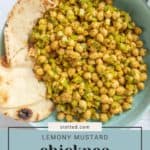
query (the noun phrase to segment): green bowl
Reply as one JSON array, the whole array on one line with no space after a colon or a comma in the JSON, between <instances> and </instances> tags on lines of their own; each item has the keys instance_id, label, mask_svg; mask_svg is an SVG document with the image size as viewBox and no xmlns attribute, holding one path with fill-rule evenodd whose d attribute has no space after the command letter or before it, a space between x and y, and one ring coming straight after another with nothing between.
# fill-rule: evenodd
<instances>
[{"instance_id":1,"label":"green bowl","mask_svg":"<svg viewBox=\"0 0 150 150\"><path fill-rule=\"evenodd\" d=\"M145 89L134 97L134 102L133 107L131 110L124 113L120 115L113 117L110 121L105 124L105 126L128 126L134 123L138 120L139 120L142 115L145 112L150 108L150 98L149 100L150 94L150 46L150 9L147 5L145 0L115 0L115 5L119 8L128 12L139 27L140 26L143 30L143 34L141 35L141 39L143 40L145 44L145 48L149 49L147 56L145 58L145 62L148 66L148 79L145 83ZM8 13L12 7L15 1L15 0L7 1L0 1L0 10L2 11L0 18L0 51L2 54L4 49L3 40L3 34L2 30L4 26L6 18ZM46 119L37 123L31 123L31 125L36 126L42 126L47 125L48 122L55 122L56 120L56 114L54 113Z\"/></svg>"}]
</instances>

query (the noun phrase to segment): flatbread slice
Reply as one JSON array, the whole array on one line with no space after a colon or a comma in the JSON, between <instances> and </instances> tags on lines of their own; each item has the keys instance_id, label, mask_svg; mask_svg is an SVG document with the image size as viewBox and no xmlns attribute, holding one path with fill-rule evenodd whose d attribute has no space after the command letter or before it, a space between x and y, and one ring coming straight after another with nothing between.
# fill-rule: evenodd
<instances>
[{"instance_id":1,"label":"flatbread slice","mask_svg":"<svg viewBox=\"0 0 150 150\"><path fill-rule=\"evenodd\" d=\"M42 120L48 117L51 113L52 112L52 108L53 108L50 102L48 101L41 101L30 105L26 105L14 108L1 108L0 106L0 112L6 116L7 116L19 121L33 122L37 122Z\"/></svg>"},{"instance_id":2,"label":"flatbread slice","mask_svg":"<svg viewBox=\"0 0 150 150\"><path fill-rule=\"evenodd\" d=\"M54 6L52 1L46 0L18 0L16 4L10 14L8 18L4 32L5 46L6 57L5 61L1 61L0 66L0 112L15 119L20 120L29 121L27 122L34 121L38 121L43 119L49 116L53 109L53 104L50 100L46 100L45 96L46 94L46 90L45 85L37 80L32 70L33 63L28 55L28 36L37 20L43 13L47 9Z\"/></svg>"},{"instance_id":3,"label":"flatbread slice","mask_svg":"<svg viewBox=\"0 0 150 150\"><path fill-rule=\"evenodd\" d=\"M46 92L46 89L43 83L38 81L35 77L33 71L32 73L32 68L26 67L22 67L8 68L1 66L0 67L0 112L15 119L18 119L28 121L38 121L45 118L49 116L53 110L53 105L51 101L50 100L46 100L45 96ZM22 114L22 115L19 114L23 113ZM24 116L27 115L26 117Z\"/></svg>"},{"instance_id":4,"label":"flatbread slice","mask_svg":"<svg viewBox=\"0 0 150 150\"><path fill-rule=\"evenodd\" d=\"M55 7L55 3L51 0L18 0L16 4L10 13L8 19L6 23L6 26L4 30L5 51L6 53L7 61L12 67L19 66L32 66L32 62L29 56L28 55L28 37L34 25L37 21L37 19L41 17L42 15L46 10L47 9Z\"/></svg>"}]
</instances>

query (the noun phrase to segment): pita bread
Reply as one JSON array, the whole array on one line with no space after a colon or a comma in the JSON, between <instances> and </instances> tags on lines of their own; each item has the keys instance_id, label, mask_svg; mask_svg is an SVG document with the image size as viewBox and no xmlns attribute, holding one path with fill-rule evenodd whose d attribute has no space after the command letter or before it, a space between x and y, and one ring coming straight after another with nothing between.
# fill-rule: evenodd
<instances>
[{"instance_id":1,"label":"pita bread","mask_svg":"<svg viewBox=\"0 0 150 150\"><path fill-rule=\"evenodd\" d=\"M50 101L40 101L40 102L32 104L33 105L26 105L14 108L8 109L10 108L0 108L0 112L6 116L10 117L16 120L30 122L35 122L40 121L46 118L50 115L52 111L52 107L51 103L48 102Z\"/></svg>"},{"instance_id":2,"label":"pita bread","mask_svg":"<svg viewBox=\"0 0 150 150\"><path fill-rule=\"evenodd\" d=\"M36 79L32 70L32 68L26 67L20 67L8 68L1 66L0 67L0 112L15 119L18 119L28 121L38 121L47 117L50 115L53 109L53 105L51 101L45 99L46 88L45 88L44 84L40 82ZM21 110L26 111L29 111L30 115L25 117L24 116L22 117L18 114ZM29 113L27 112L24 114Z\"/></svg>"},{"instance_id":3,"label":"pita bread","mask_svg":"<svg viewBox=\"0 0 150 150\"><path fill-rule=\"evenodd\" d=\"M1 106L6 107L15 107L34 103L43 99L45 99L46 88L42 82L40 82L36 79L32 70L32 68L27 68L23 67L19 68L7 68L0 66L0 76L1 80L0 87L0 96L4 95L4 97L8 97L7 98L3 98L1 102L1 99L0 102ZM7 95L6 96L3 94L1 93L7 93Z\"/></svg>"},{"instance_id":4,"label":"pita bread","mask_svg":"<svg viewBox=\"0 0 150 150\"><path fill-rule=\"evenodd\" d=\"M45 10L51 7L55 7L53 4L52 0L18 0L18 1L11 12L10 13L8 19L6 23L6 28L5 26L4 33L5 49L8 63L13 67L16 66L32 66L32 62L29 56L28 55L28 37L32 29L38 18L40 18Z\"/></svg>"},{"instance_id":5,"label":"pita bread","mask_svg":"<svg viewBox=\"0 0 150 150\"><path fill-rule=\"evenodd\" d=\"M46 100L45 96L46 94L46 90L45 85L37 80L32 70L33 63L28 54L28 36L37 20L42 15L44 11L50 7L52 7L48 0L19 0L14 7L9 16L6 25L4 33L5 41L6 61L1 61L0 68L0 112L6 115L18 120L31 121L38 121L43 119L49 116L53 109L53 105L50 100Z\"/></svg>"}]
</instances>

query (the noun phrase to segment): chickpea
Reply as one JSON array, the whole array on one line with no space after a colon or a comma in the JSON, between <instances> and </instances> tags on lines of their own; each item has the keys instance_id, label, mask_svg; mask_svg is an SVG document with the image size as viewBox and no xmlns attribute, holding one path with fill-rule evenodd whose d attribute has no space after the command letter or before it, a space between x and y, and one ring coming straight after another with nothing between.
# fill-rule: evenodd
<instances>
[{"instance_id":1,"label":"chickpea","mask_svg":"<svg viewBox=\"0 0 150 150\"><path fill-rule=\"evenodd\" d=\"M55 41L56 37L55 34L51 34L50 37L50 41Z\"/></svg>"},{"instance_id":2,"label":"chickpea","mask_svg":"<svg viewBox=\"0 0 150 150\"><path fill-rule=\"evenodd\" d=\"M119 18L120 16L120 12L114 11L113 10L112 17L114 20L115 20Z\"/></svg>"},{"instance_id":3,"label":"chickpea","mask_svg":"<svg viewBox=\"0 0 150 150\"><path fill-rule=\"evenodd\" d=\"M94 60L98 58L99 56L97 52L94 52L89 54L89 58L93 60L94 58Z\"/></svg>"},{"instance_id":4,"label":"chickpea","mask_svg":"<svg viewBox=\"0 0 150 150\"><path fill-rule=\"evenodd\" d=\"M58 104L57 106L56 104L56 108L57 112L60 112L65 110L65 109L64 105L62 105ZM57 99L59 100L60 99L57 95L56 98Z\"/></svg>"},{"instance_id":5,"label":"chickpea","mask_svg":"<svg viewBox=\"0 0 150 150\"><path fill-rule=\"evenodd\" d=\"M92 114L91 109L90 109L86 110L86 111L83 115L84 119L88 120L91 119Z\"/></svg>"},{"instance_id":6,"label":"chickpea","mask_svg":"<svg viewBox=\"0 0 150 150\"><path fill-rule=\"evenodd\" d=\"M66 115L66 118L67 122L72 122L73 121L73 117L70 115Z\"/></svg>"},{"instance_id":7,"label":"chickpea","mask_svg":"<svg viewBox=\"0 0 150 150\"><path fill-rule=\"evenodd\" d=\"M104 16L107 18L111 18L112 14L113 13L109 10L105 12Z\"/></svg>"},{"instance_id":8,"label":"chickpea","mask_svg":"<svg viewBox=\"0 0 150 150\"><path fill-rule=\"evenodd\" d=\"M84 31L83 27L78 27L77 29L76 27L76 32L79 34L83 34L84 32Z\"/></svg>"},{"instance_id":9,"label":"chickpea","mask_svg":"<svg viewBox=\"0 0 150 150\"><path fill-rule=\"evenodd\" d=\"M111 106L111 108L110 112L113 114L118 114L122 112L122 108L120 104L117 102L113 102Z\"/></svg>"},{"instance_id":10,"label":"chickpea","mask_svg":"<svg viewBox=\"0 0 150 150\"><path fill-rule=\"evenodd\" d=\"M83 52L84 48L83 50L83 47L81 46L82 45L77 43L75 49L75 50L79 52Z\"/></svg>"},{"instance_id":11,"label":"chickpea","mask_svg":"<svg viewBox=\"0 0 150 150\"><path fill-rule=\"evenodd\" d=\"M146 78L148 78L146 73L142 73L140 79L142 82L146 80L148 79Z\"/></svg>"},{"instance_id":12,"label":"chickpea","mask_svg":"<svg viewBox=\"0 0 150 150\"><path fill-rule=\"evenodd\" d=\"M104 84L106 88L110 88L111 86L111 82L108 81L104 83Z\"/></svg>"},{"instance_id":13,"label":"chickpea","mask_svg":"<svg viewBox=\"0 0 150 150\"><path fill-rule=\"evenodd\" d=\"M141 28L137 27L135 27L134 32L138 35L140 35L142 32Z\"/></svg>"},{"instance_id":14,"label":"chickpea","mask_svg":"<svg viewBox=\"0 0 150 150\"><path fill-rule=\"evenodd\" d=\"M126 84L125 83L125 78L124 77L120 77L119 79L119 83L122 85Z\"/></svg>"},{"instance_id":15,"label":"chickpea","mask_svg":"<svg viewBox=\"0 0 150 150\"><path fill-rule=\"evenodd\" d=\"M88 62L89 65L95 65L95 60L89 59Z\"/></svg>"},{"instance_id":16,"label":"chickpea","mask_svg":"<svg viewBox=\"0 0 150 150\"><path fill-rule=\"evenodd\" d=\"M101 52L106 52L107 48L106 50L106 47L102 46L101 48Z\"/></svg>"},{"instance_id":17,"label":"chickpea","mask_svg":"<svg viewBox=\"0 0 150 150\"><path fill-rule=\"evenodd\" d=\"M127 22L123 22L122 26L122 30L126 30L128 26L128 23Z\"/></svg>"},{"instance_id":18,"label":"chickpea","mask_svg":"<svg viewBox=\"0 0 150 150\"><path fill-rule=\"evenodd\" d=\"M116 115L122 113L122 107L117 107L119 108L113 109L110 110L113 115Z\"/></svg>"},{"instance_id":19,"label":"chickpea","mask_svg":"<svg viewBox=\"0 0 150 150\"><path fill-rule=\"evenodd\" d=\"M85 72L84 74L84 78L88 80L89 79L91 79L91 73L89 72Z\"/></svg>"},{"instance_id":20,"label":"chickpea","mask_svg":"<svg viewBox=\"0 0 150 150\"><path fill-rule=\"evenodd\" d=\"M60 13L58 13L57 17L58 21L62 22L65 18L64 15L63 15Z\"/></svg>"},{"instance_id":21,"label":"chickpea","mask_svg":"<svg viewBox=\"0 0 150 150\"><path fill-rule=\"evenodd\" d=\"M87 65L87 69L86 67L84 68L86 72L87 71L88 71L92 73L96 71L95 70L94 66L90 65Z\"/></svg>"},{"instance_id":22,"label":"chickpea","mask_svg":"<svg viewBox=\"0 0 150 150\"><path fill-rule=\"evenodd\" d=\"M69 27L66 27L64 32L67 36L71 36L73 31L72 32L72 28L68 26Z\"/></svg>"},{"instance_id":23,"label":"chickpea","mask_svg":"<svg viewBox=\"0 0 150 150\"><path fill-rule=\"evenodd\" d=\"M103 83L100 79L97 83L97 85L99 88L103 87Z\"/></svg>"},{"instance_id":24,"label":"chickpea","mask_svg":"<svg viewBox=\"0 0 150 150\"><path fill-rule=\"evenodd\" d=\"M80 107L84 110L88 109L87 108L87 104L86 101L82 100L80 100L79 103L79 107Z\"/></svg>"},{"instance_id":25,"label":"chickpea","mask_svg":"<svg viewBox=\"0 0 150 150\"><path fill-rule=\"evenodd\" d=\"M112 97L113 96L114 96L116 92L115 89L111 88L110 87L108 94L108 95Z\"/></svg>"},{"instance_id":26,"label":"chickpea","mask_svg":"<svg viewBox=\"0 0 150 150\"><path fill-rule=\"evenodd\" d=\"M115 24L115 28L118 30L120 30L122 28L123 24L120 22L116 22Z\"/></svg>"},{"instance_id":27,"label":"chickpea","mask_svg":"<svg viewBox=\"0 0 150 150\"><path fill-rule=\"evenodd\" d=\"M73 108L78 106L78 101L74 100L73 100L71 104Z\"/></svg>"},{"instance_id":28,"label":"chickpea","mask_svg":"<svg viewBox=\"0 0 150 150\"><path fill-rule=\"evenodd\" d=\"M71 51L67 51L66 53L70 58L80 60L81 57L79 53L77 52Z\"/></svg>"},{"instance_id":29,"label":"chickpea","mask_svg":"<svg viewBox=\"0 0 150 150\"><path fill-rule=\"evenodd\" d=\"M100 33L98 33L96 37L99 42L103 42L104 40L104 38L102 34Z\"/></svg>"},{"instance_id":30,"label":"chickpea","mask_svg":"<svg viewBox=\"0 0 150 150\"><path fill-rule=\"evenodd\" d=\"M81 99L81 97L79 93L80 92L74 92L73 95L73 99L77 100L77 101Z\"/></svg>"},{"instance_id":31,"label":"chickpea","mask_svg":"<svg viewBox=\"0 0 150 150\"><path fill-rule=\"evenodd\" d=\"M109 97L108 96L103 94L102 96L101 94L101 103L107 103L109 101Z\"/></svg>"},{"instance_id":32,"label":"chickpea","mask_svg":"<svg viewBox=\"0 0 150 150\"><path fill-rule=\"evenodd\" d=\"M133 41L136 42L137 42L139 38L138 37L137 35L133 34L132 37L133 37ZM137 44L136 43L136 45L137 45Z\"/></svg>"},{"instance_id":33,"label":"chickpea","mask_svg":"<svg viewBox=\"0 0 150 150\"><path fill-rule=\"evenodd\" d=\"M114 88L118 88L119 86L119 82L117 80L113 80L112 83L112 87Z\"/></svg>"},{"instance_id":34,"label":"chickpea","mask_svg":"<svg viewBox=\"0 0 150 150\"><path fill-rule=\"evenodd\" d=\"M136 42L136 46L139 48L143 47L143 41L140 41L140 40Z\"/></svg>"},{"instance_id":35,"label":"chickpea","mask_svg":"<svg viewBox=\"0 0 150 150\"><path fill-rule=\"evenodd\" d=\"M87 107L90 108L93 106L92 102L88 101L87 102Z\"/></svg>"},{"instance_id":36,"label":"chickpea","mask_svg":"<svg viewBox=\"0 0 150 150\"><path fill-rule=\"evenodd\" d=\"M116 93L119 95L123 95L125 92L125 88L121 86L120 86L116 89Z\"/></svg>"},{"instance_id":37,"label":"chickpea","mask_svg":"<svg viewBox=\"0 0 150 150\"><path fill-rule=\"evenodd\" d=\"M47 63L47 59L46 56L42 56L42 55L38 57L38 59L39 63L44 64L42 63Z\"/></svg>"},{"instance_id":38,"label":"chickpea","mask_svg":"<svg viewBox=\"0 0 150 150\"><path fill-rule=\"evenodd\" d=\"M67 102L71 102L72 97L70 93L66 92L65 92L60 95L61 97L62 102L67 103Z\"/></svg>"},{"instance_id":39,"label":"chickpea","mask_svg":"<svg viewBox=\"0 0 150 150\"><path fill-rule=\"evenodd\" d=\"M101 74L105 69L105 66L100 64L99 63L96 67L96 69L97 73Z\"/></svg>"},{"instance_id":40,"label":"chickpea","mask_svg":"<svg viewBox=\"0 0 150 150\"><path fill-rule=\"evenodd\" d=\"M56 11L50 11L50 16L55 18L56 16L57 18L57 14Z\"/></svg>"},{"instance_id":41,"label":"chickpea","mask_svg":"<svg viewBox=\"0 0 150 150\"><path fill-rule=\"evenodd\" d=\"M132 108L130 107L132 107L130 103L124 102L122 106L122 107L124 110L128 110Z\"/></svg>"},{"instance_id":42,"label":"chickpea","mask_svg":"<svg viewBox=\"0 0 150 150\"><path fill-rule=\"evenodd\" d=\"M51 70L51 66L48 64L44 64L43 70L46 71L47 71Z\"/></svg>"},{"instance_id":43,"label":"chickpea","mask_svg":"<svg viewBox=\"0 0 150 150\"><path fill-rule=\"evenodd\" d=\"M106 4L104 3L106 2L100 2L98 6L98 10L104 10Z\"/></svg>"},{"instance_id":44,"label":"chickpea","mask_svg":"<svg viewBox=\"0 0 150 150\"><path fill-rule=\"evenodd\" d=\"M101 87L100 89L100 93L103 94L107 94L108 91L107 90L105 87Z\"/></svg>"},{"instance_id":45,"label":"chickpea","mask_svg":"<svg viewBox=\"0 0 150 150\"><path fill-rule=\"evenodd\" d=\"M102 113L101 115L100 113L100 121L105 122L107 122L109 118L108 117L106 113Z\"/></svg>"},{"instance_id":46,"label":"chickpea","mask_svg":"<svg viewBox=\"0 0 150 150\"><path fill-rule=\"evenodd\" d=\"M97 13L97 18L100 22L101 21L104 19L104 15L103 11L101 11Z\"/></svg>"},{"instance_id":47,"label":"chickpea","mask_svg":"<svg viewBox=\"0 0 150 150\"><path fill-rule=\"evenodd\" d=\"M94 30L91 30L89 34L91 37L95 37L97 35L98 31L97 29L92 29Z\"/></svg>"},{"instance_id":48,"label":"chickpea","mask_svg":"<svg viewBox=\"0 0 150 150\"><path fill-rule=\"evenodd\" d=\"M81 42L85 41L85 39L84 35L79 35L77 38L78 43L79 42Z\"/></svg>"},{"instance_id":49,"label":"chickpea","mask_svg":"<svg viewBox=\"0 0 150 150\"><path fill-rule=\"evenodd\" d=\"M133 57L134 56L138 56L139 54L139 50L137 49L133 49L132 52Z\"/></svg>"},{"instance_id":50,"label":"chickpea","mask_svg":"<svg viewBox=\"0 0 150 150\"><path fill-rule=\"evenodd\" d=\"M108 34L108 31L104 28L101 28L100 31L105 38Z\"/></svg>"},{"instance_id":51,"label":"chickpea","mask_svg":"<svg viewBox=\"0 0 150 150\"><path fill-rule=\"evenodd\" d=\"M40 31L45 32L45 31L47 27L46 25L42 24L40 24L38 28Z\"/></svg>"},{"instance_id":52,"label":"chickpea","mask_svg":"<svg viewBox=\"0 0 150 150\"><path fill-rule=\"evenodd\" d=\"M61 39L64 35L64 33L62 31L58 31L57 34L57 38Z\"/></svg>"},{"instance_id":53,"label":"chickpea","mask_svg":"<svg viewBox=\"0 0 150 150\"><path fill-rule=\"evenodd\" d=\"M79 15L80 17L84 17L85 13L85 10L84 9L80 9L79 11Z\"/></svg>"},{"instance_id":54,"label":"chickpea","mask_svg":"<svg viewBox=\"0 0 150 150\"><path fill-rule=\"evenodd\" d=\"M137 59L141 64L144 63L143 56L137 56Z\"/></svg>"},{"instance_id":55,"label":"chickpea","mask_svg":"<svg viewBox=\"0 0 150 150\"><path fill-rule=\"evenodd\" d=\"M133 78L135 83L140 81L140 75L139 71L135 72L134 73L134 78Z\"/></svg>"},{"instance_id":56,"label":"chickpea","mask_svg":"<svg viewBox=\"0 0 150 150\"><path fill-rule=\"evenodd\" d=\"M72 51L75 46L75 41L71 39L68 41L68 45L71 47Z\"/></svg>"},{"instance_id":57,"label":"chickpea","mask_svg":"<svg viewBox=\"0 0 150 150\"><path fill-rule=\"evenodd\" d=\"M67 49L68 50L73 51L74 47L72 46L68 46ZM68 42L68 45L70 44L69 40Z\"/></svg>"},{"instance_id":58,"label":"chickpea","mask_svg":"<svg viewBox=\"0 0 150 150\"><path fill-rule=\"evenodd\" d=\"M71 76L75 75L76 71L74 68L70 68L69 67L68 72L69 77L73 77Z\"/></svg>"},{"instance_id":59,"label":"chickpea","mask_svg":"<svg viewBox=\"0 0 150 150\"><path fill-rule=\"evenodd\" d=\"M145 56L146 54L146 49L142 48L140 51L140 56Z\"/></svg>"},{"instance_id":60,"label":"chickpea","mask_svg":"<svg viewBox=\"0 0 150 150\"><path fill-rule=\"evenodd\" d=\"M48 30L50 30L50 32L53 28L53 24L52 23L48 23Z\"/></svg>"},{"instance_id":61,"label":"chickpea","mask_svg":"<svg viewBox=\"0 0 150 150\"><path fill-rule=\"evenodd\" d=\"M143 90L144 88L145 87L143 82L141 82L137 84L139 90Z\"/></svg>"},{"instance_id":62,"label":"chickpea","mask_svg":"<svg viewBox=\"0 0 150 150\"><path fill-rule=\"evenodd\" d=\"M106 103L111 104L114 102L114 101L112 97L110 97L108 102Z\"/></svg>"},{"instance_id":63,"label":"chickpea","mask_svg":"<svg viewBox=\"0 0 150 150\"><path fill-rule=\"evenodd\" d=\"M113 74L111 73L107 73L105 76L108 81L112 80L113 78Z\"/></svg>"},{"instance_id":64,"label":"chickpea","mask_svg":"<svg viewBox=\"0 0 150 150\"><path fill-rule=\"evenodd\" d=\"M45 19L40 19L39 21L39 25L46 25L47 24L47 20Z\"/></svg>"},{"instance_id":65,"label":"chickpea","mask_svg":"<svg viewBox=\"0 0 150 150\"><path fill-rule=\"evenodd\" d=\"M111 25L111 20L108 18L105 19L105 24L109 26Z\"/></svg>"},{"instance_id":66,"label":"chickpea","mask_svg":"<svg viewBox=\"0 0 150 150\"><path fill-rule=\"evenodd\" d=\"M99 118L100 120L99 113L94 112L92 116L92 120L99 120Z\"/></svg>"},{"instance_id":67,"label":"chickpea","mask_svg":"<svg viewBox=\"0 0 150 150\"><path fill-rule=\"evenodd\" d=\"M53 50L57 50L59 47L58 41L55 41L51 43L51 47Z\"/></svg>"},{"instance_id":68,"label":"chickpea","mask_svg":"<svg viewBox=\"0 0 150 150\"><path fill-rule=\"evenodd\" d=\"M103 61L108 62L109 62L110 57L109 54L108 55L107 53L103 55Z\"/></svg>"},{"instance_id":69,"label":"chickpea","mask_svg":"<svg viewBox=\"0 0 150 150\"><path fill-rule=\"evenodd\" d=\"M133 102L133 98L131 97L127 97L126 100L126 102L132 104Z\"/></svg>"},{"instance_id":70,"label":"chickpea","mask_svg":"<svg viewBox=\"0 0 150 150\"><path fill-rule=\"evenodd\" d=\"M122 70L118 71L118 74L115 76L118 76L118 78L121 78L124 74Z\"/></svg>"},{"instance_id":71,"label":"chickpea","mask_svg":"<svg viewBox=\"0 0 150 150\"><path fill-rule=\"evenodd\" d=\"M102 104L101 109L101 110L103 113L108 112L109 108L110 108L109 104Z\"/></svg>"},{"instance_id":72,"label":"chickpea","mask_svg":"<svg viewBox=\"0 0 150 150\"><path fill-rule=\"evenodd\" d=\"M94 82L98 82L99 81L99 77L98 77L97 73L93 73L92 75L92 79Z\"/></svg>"},{"instance_id":73,"label":"chickpea","mask_svg":"<svg viewBox=\"0 0 150 150\"><path fill-rule=\"evenodd\" d=\"M145 64L141 64L140 67L140 71L146 72L147 70L147 65Z\"/></svg>"},{"instance_id":74,"label":"chickpea","mask_svg":"<svg viewBox=\"0 0 150 150\"><path fill-rule=\"evenodd\" d=\"M99 59L96 59L96 64L103 64L103 60L101 58L97 58ZM100 57L102 57L101 55Z\"/></svg>"},{"instance_id":75,"label":"chickpea","mask_svg":"<svg viewBox=\"0 0 150 150\"><path fill-rule=\"evenodd\" d=\"M97 29L100 25L100 23L98 22L92 22L91 27L95 29L96 28Z\"/></svg>"},{"instance_id":76,"label":"chickpea","mask_svg":"<svg viewBox=\"0 0 150 150\"><path fill-rule=\"evenodd\" d=\"M60 120L64 120L65 118L65 114L63 112L59 112L57 115L57 119Z\"/></svg>"},{"instance_id":77,"label":"chickpea","mask_svg":"<svg viewBox=\"0 0 150 150\"><path fill-rule=\"evenodd\" d=\"M35 71L38 76L42 76L44 73L43 69L41 68L37 68Z\"/></svg>"}]
</instances>

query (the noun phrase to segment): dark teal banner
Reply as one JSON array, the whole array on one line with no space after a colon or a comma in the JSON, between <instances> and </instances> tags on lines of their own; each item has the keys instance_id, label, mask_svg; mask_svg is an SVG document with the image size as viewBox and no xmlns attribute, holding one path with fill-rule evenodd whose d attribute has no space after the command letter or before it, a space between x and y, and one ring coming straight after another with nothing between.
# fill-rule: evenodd
<instances>
[{"instance_id":1,"label":"dark teal banner","mask_svg":"<svg viewBox=\"0 0 150 150\"><path fill-rule=\"evenodd\" d=\"M144 131L143 132L141 128L118 128L115 127L111 128L103 128L102 132L49 132L48 133L47 128L18 128L0 129L0 150L149 150L150 148L149 140L150 138L150 131Z\"/></svg>"}]
</instances>

